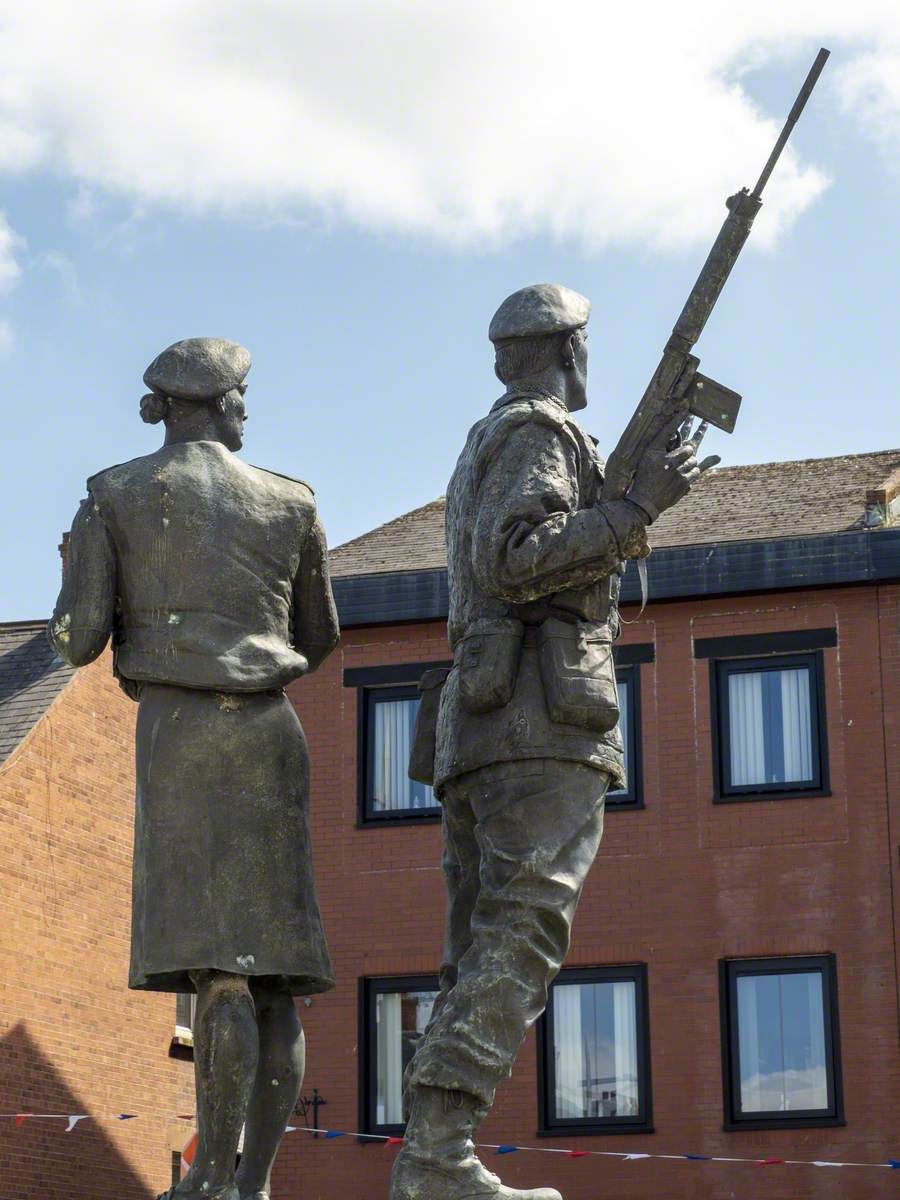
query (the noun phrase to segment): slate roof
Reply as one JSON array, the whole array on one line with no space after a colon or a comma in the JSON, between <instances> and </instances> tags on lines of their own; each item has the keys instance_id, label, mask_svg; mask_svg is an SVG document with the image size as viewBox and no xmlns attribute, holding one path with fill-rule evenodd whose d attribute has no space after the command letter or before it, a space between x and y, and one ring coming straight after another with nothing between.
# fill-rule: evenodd
<instances>
[{"instance_id":1,"label":"slate roof","mask_svg":"<svg viewBox=\"0 0 900 1200\"><path fill-rule=\"evenodd\" d=\"M650 540L655 548L778 538L842 532L862 526L867 491L881 486L900 466L900 449L852 455L719 468L710 471L677 507L664 514L652 528ZM330 553L331 574L336 577L441 568L447 565L444 544L444 498L439 498L340 546Z\"/></svg>"},{"instance_id":2,"label":"slate roof","mask_svg":"<svg viewBox=\"0 0 900 1200\"><path fill-rule=\"evenodd\" d=\"M46 637L46 620L0 624L0 764L4 761L43 715L74 674L74 670L57 657Z\"/></svg>"}]
</instances>

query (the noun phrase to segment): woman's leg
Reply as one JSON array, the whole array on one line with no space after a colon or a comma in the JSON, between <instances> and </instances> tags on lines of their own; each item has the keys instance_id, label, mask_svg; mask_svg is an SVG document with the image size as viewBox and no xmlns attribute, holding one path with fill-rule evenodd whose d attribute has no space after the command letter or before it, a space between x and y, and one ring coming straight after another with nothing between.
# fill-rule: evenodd
<instances>
[{"instance_id":1,"label":"woman's leg","mask_svg":"<svg viewBox=\"0 0 900 1200\"><path fill-rule=\"evenodd\" d=\"M259 1037L258 1067L247 1110L243 1152L237 1178L242 1200L269 1195L271 1169L283 1134L293 1112L302 1084L305 1066L305 1039L300 1020L286 982L254 981L252 986L256 1007Z\"/></svg>"}]
</instances>

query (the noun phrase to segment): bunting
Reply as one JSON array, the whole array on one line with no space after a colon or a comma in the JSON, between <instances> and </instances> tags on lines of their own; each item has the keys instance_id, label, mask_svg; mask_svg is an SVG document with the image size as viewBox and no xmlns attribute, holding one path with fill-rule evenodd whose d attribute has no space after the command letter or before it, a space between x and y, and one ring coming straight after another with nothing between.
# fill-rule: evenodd
<instances>
[{"instance_id":1,"label":"bunting","mask_svg":"<svg viewBox=\"0 0 900 1200\"><path fill-rule=\"evenodd\" d=\"M900 1158L890 1157L881 1162L810 1160L766 1157L758 1158L707 1155L690 1152L667 1154L638 1151L590 1150L502 1143L496 1144L477 1143L478 1149L494 1151L497 1156L520 1152L554 1154L572 1158L604 1157L626 1162L650 1160L728 1163L764 1167L853 1168L900 1170ZM100 1123L104 1121L127 1121L141 1119L141 1114L121 1113L99 1116L87 1114L0 1113L0 1121L11 1121L17 1129L29 1121L65 1121L64 1132L72 1135L83 1123ZM323 1135L326 1141L349 1137L362 1141L381 1141L387 1148L403 1145L404 1138L394 1135L374 1134L288 1125L285 1134L304 1133ZM161 1118L155 1114L144 1114L143 1119L194 1121L194 1114L178 1114L174 1117ZM195 1146L194 1137L185 1149L186 1160Z\"/></svg>"}]
</instances>

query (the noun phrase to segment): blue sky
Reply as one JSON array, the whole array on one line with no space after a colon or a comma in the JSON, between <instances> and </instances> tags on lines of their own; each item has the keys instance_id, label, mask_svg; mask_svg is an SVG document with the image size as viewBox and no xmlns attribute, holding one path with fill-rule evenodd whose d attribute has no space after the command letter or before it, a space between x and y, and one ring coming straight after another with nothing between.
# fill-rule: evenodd
<instances>
[{"instance_id":1,"label":"blue sky","mask_svg":"<svg viewBox=\"0 0 900 1200\"><path fill-rule=\"evenodd\" d=\"M0 239L0 366L4 405L0 620L41 617L51 609L58 584L57 543L94 471L157 448L161 430L139 421L142 371L159 350L180 337L215 334L244 342L252 352L245 459L312 482L333 545L441 494L468 428L499 394L485 329L500 299L524 283L558 279L592 299L589 429L609 449L637 401L723 215L727 192L752 182L821 40L834 54L800 126L771 201L698 347L704 371L746 397L735 436L711 433L706 444L728 464L858 452L900 445L896 284L900 271L899 95L893 89L900 37L894 18L865 7L858 29L800 17L788 31L709 34L703 62L682 57L672 80L589 94L579 76L554 80L552 97L560 138L503 108L513 85L491 59L482 67L432 39L427 22L402 23L413 7L387 3L383 43L373 48L365 86L316 93L315 122L295 113L296 150L283 178L266 98L252 125L234 127L210 150L211 131L223 129L217 104L253 106L268 75L239 53L244 27L234 24L213 77L235 80L235 98L195 90L182 98L183 112L208 114L210 122L159 117L166 83L150 72L143 110L133 110L140 25L121 28L122 74L109 95L87 95L97 63L55 74L34 28L0 32L0 62L17 49L17 87L0 87L0 207L6 219ZM274 33L306 55L331 42L334 7L363 19L354 3L291 5L258 2L258 16L277 14ZM420 50L441 86L416 71L417 122L433 129L404 126L393 67ZM485 133L469 110L454 115L455 98L473 89L496 123ZM664 29L650 48L627 44L619 57L653 65L665 57ZM92 1L79 10L89 25L118 10ZM521 103L547 104L538 75L529 82ZM546 52L537 23L517 51ZM283 93L293 104L302 88L288 72ZM205 4L187 4L202 23ZM127 112L109 114L118 94ZM191 176L192 153L204 166Z\"/></svg>"}]
</instances>

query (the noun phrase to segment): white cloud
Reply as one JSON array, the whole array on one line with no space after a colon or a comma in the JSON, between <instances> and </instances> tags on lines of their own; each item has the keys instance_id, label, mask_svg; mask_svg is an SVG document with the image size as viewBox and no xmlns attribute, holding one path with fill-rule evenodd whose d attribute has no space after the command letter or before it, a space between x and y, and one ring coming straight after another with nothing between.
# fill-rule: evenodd
<instances>
[{"instance_id":1,"label":"white cloud","mask_svg":"<svg viewBox=\"0 0 900 1200\"><path fill-rule=\"evenodd\" d=\"M624 243L670 248L707 238L724 213L721 202L729 192L753 182L785 114L760 112L741 84L744 71L777 57L793 89L822 38L842 51L844 65L831 66L815 103L839 85L841 99L884 144L900 141L900 105L892 56L900 52L900 18L887 0L761 1L725 9L718 0L616 4L579 0L555 6L532 0L156 0L123 5L116 0L0 0L0 170L47 168L75 181L85 197L104 188L147 203L262 217L318 214L374 229L419 234L457 243L489 246L540 230L596 247ZM824 171L789 147L767 194L756 243L771 243L828 185Z\"/></svg>"},{"instance_id":2,"label":"white cloud","mask_svg":"<svg viewBox=\"0 0 900 1200\"><path fill-rule=\"evenodd\" d=\"M21 275L21 267L17 258L17 252L23 244L23 240L10 226L4 214L0 211L0 292L6 292L12 289L18 282Z\"/></svg>"},{"instance_id":3,"label":"white cloud","mask_svg":"<svg viewBox=\"0 0 900 1200\"><path fill-rule=\"evenodd\" d=\"M0 318L0 359L4 359L8 357L14 347L15 337L14 331L11 325L7 320Z\"/></svg>"}]
</instances>

